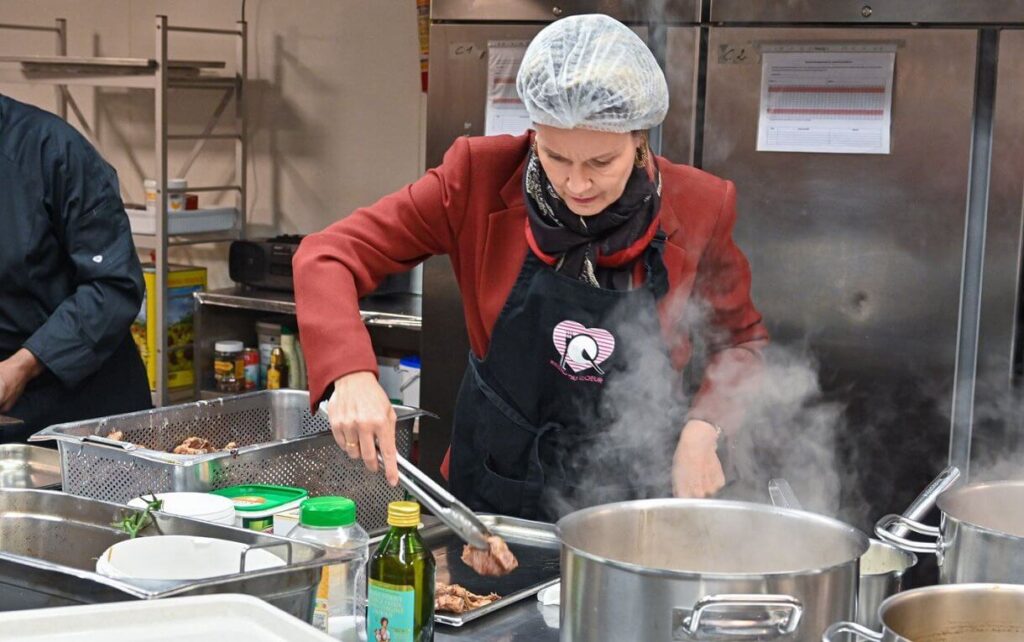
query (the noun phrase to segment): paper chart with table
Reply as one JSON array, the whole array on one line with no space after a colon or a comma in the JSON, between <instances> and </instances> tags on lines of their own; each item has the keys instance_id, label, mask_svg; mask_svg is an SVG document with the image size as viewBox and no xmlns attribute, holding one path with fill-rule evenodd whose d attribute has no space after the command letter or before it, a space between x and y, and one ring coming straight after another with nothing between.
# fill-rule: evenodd
<instances>
[{"instance_id":1,"label":"paper chart with table","mask_svg":"<svg viewBox=\"0 0 1024 642\"><path fill-rule=\"evenodd\" d=\"M888 154L890 150L890 130L892 115L892 97L895 51L845 51L822 47L799 51L763 51L757 151L786 152Z\"/></svg>"}]
</instances>

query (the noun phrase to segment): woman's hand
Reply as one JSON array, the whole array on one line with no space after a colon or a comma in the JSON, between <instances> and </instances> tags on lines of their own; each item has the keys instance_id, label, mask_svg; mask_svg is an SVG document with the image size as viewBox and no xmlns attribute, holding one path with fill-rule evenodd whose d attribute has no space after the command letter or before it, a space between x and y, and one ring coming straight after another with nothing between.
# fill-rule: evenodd
<instances>
[{"instance_id":1,"label":"woman's hand","mask_svg":"<svg viewBox=\"0 0 1024 642\"><path fill-rule=\"evenodd\" d=\"M398 475L395 432L396 414L386 393L380 385L375 375L370 372L355 372L335 380L334 391L328 403L328 414L332 431L336 441L351 459L362 458L367 468L375 473L378 469L377 452L378 445L384 461L386 480L393 486L398 485Z\"/></svg>"},{"instance_id":2,"label":"woman's hand","mask_svg":"<svg viewBox=\"0 0 1024 642\"><path fill-rule=\"evenodd\" d=\"M689 420L683 428L674 457L672 474L673 484L673 492L676 497L693 498L702 498L711 496L724 486L725 480L723 469L717 454L718 431L712 424L698 420Z\"/></svg>"}]
</instances>

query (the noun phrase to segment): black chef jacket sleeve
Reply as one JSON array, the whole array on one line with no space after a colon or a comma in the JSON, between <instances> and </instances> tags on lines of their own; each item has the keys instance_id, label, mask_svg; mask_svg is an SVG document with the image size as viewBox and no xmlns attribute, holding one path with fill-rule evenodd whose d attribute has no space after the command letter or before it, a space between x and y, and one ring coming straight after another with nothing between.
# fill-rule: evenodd
<instances>
[{"instance_id":1,"label":"black chef jacket sleeve","mask_svg":"<svg viewBox=\"0 0 1024 642\"><path fill-rule=\"evenodd\" d=\"M74 271L75 291L60 304L24 345L67 386L73 387L100 368L125 338L143 300L144 288L141 269L114 171L88 142L77 136L43 137L42 168L46 205L56 235L65 252L69 267Z\"/></svg>"}]
</instances>

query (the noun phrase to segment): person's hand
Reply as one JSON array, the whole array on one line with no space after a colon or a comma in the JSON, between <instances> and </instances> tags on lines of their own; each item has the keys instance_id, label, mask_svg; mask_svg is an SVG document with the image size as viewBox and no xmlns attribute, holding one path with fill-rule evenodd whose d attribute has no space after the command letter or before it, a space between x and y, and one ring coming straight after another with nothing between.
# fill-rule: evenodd
<instances>
[{"instance_id":1,"label":"person's hand","mask_svg":"<svg viewBox=\"0 0 1024 642\"><path fill-rule=\"evenodd\" d=\"M362 458L367 468L375 473L378 469L377 451L378 445L385 464L385 474L389 484L395 487L398 483L395 430L396 414L387 395L372 372L355 372L335 380L334 391L328 403L328 414L332 431L336 441L351 459Z\"/></svg>"},{"instance_id":2,"label":"person's hand","mask_svg":"<svg viewBox=\"0 0 1024 642\"><path fill-rule=\"evenodd\" d=\"M718 432L714 426L706 422L698 420L689 420L684 427L674 455L672 472L673 492L676 497L696 498L710 497L724 486L725 480L723 469L717 454Z\"/></svg>"},{"instance_id":3,"label":"person's hand","mask_svg":"<svg viewBox=\"0 0 1024 642\"><path fill-rule=\"evenodd\" d=\"M15 404L21 396L28 382L42 371L43 366L31 352L22 348L6 360L0 361L0 412L8 412Z\"/></svg>"}]
</instances>

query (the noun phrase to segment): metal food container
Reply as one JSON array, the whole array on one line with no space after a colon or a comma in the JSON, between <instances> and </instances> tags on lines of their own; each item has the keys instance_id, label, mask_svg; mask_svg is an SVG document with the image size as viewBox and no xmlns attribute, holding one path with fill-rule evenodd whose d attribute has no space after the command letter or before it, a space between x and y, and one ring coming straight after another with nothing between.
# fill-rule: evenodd
<instances>
[{"instance_id":1,"label":"metal food container","mask_svg":"<svg viewBox=\"0 0 1024 642\"><path fill-rule=\"evenodd\" d=\"M368 531L385 526L388 502L403 499L403 489L389 486L382 474L368 471L361 460L350 460L334 441L327 418L310 414L308 392L293 390L271 390L165 407L151 410L52 426L30 437L31 441L58 440L64 491L75 495L121 503L154 492L187 491L204 492L234 485L263 483L303 487L313 495L341 494L356 501L359 521ZM409 455L414 419L430 413L397 405L396 443L399 453ZM201 455L176 455L168 452L189 436L205 437L219 447L235 442L237 449ZM123 442L106 439L114 430L123 432Z\"/></svg>"},{"instance_id":2,"label":"metal food container","mask_svg":"<svg viewBox=\"0 0 1024 642\"><path fill-rule=\"evenodd\" d=\"M888 515L879 520L875 530L879 537L906 551L936 555L939 571L939 581L944 584L965 583L1001 583L1024 584L1024 481L1012 480L971 484L942 492L938 496L937 505L941 512L940 527L933 527L900 515ZM901 526L929 539L911 539L897 533Z\"/></svg>"},{"instance_id":3,"label":"metal food container","mask_svg":"<svg viewBox=\"0 0 1024 642\"><path fill-rule=\"evenodd\" d=\"M57 450L24 444L0 444L0 488L22 488L55 489L61 486L60 460Z\"/></svg>"},{"instance_id":4,"label":"metal food container","mask_svg":"<svg viewBox=\"0 0 1024 642\"><path fill-rule=\"evenodd\" d=\"M561 570L561 639L565 641L648 640L688 642L700 640L784 640L788 642L817 642L830 623L854 618L860 558L868 549L868 537L850 526L813 513L733 501L678 499L657 499L625 502L583 509L561 519L557 526L562 545Z\"/></svg>"},{"instance_id":5,"label":"metal food container","mask_svg":"<svg viewBox=\"0 0 1024 642\"><path fill-rule=\"evenodd\" d=\"M830 626L822 636L822 642L1016 642L1024 639L1024 586L977 583L933 586L910 590L893 596L884 601L879 610L880 632L851 622L841 622Z\"/></svg>"},{"instance_id":6,"label":"metal food container","mask_svg":"<svg viewBox=\"0 0 1024 642\"><path fill-rule=\"evenodd\" d=\"M140 537L155 535L184 535L209 537L238 542L263 549L287 561L285 566L199 580L156 581L108 578L95 572L96 560L110 545L128 538L127 534L112 526L114 522L138 510L127 507L52 491L20 489L0 489L0 611L220 593L240 593L255 596L307 622L312 620L314 599L324 565L342 562L344 557L328 557L321 546L161 513L153 513L154 523L140 533Z\"/></svg>"}]
</instances>

